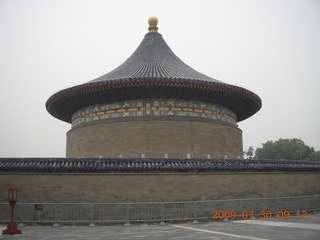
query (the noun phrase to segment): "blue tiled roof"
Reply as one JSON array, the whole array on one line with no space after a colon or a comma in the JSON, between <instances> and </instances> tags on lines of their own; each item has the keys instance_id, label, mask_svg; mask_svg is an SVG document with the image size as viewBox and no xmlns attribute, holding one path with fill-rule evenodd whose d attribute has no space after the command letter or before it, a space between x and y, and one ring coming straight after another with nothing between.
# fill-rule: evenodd
<instances>
[{"instance_id":1,"label":"blue tiled roof","mask_svg":"<svg viewBox=\"0 0 320 240\"><path fill-rule=\"evenodd\" d=\"M150 98L174 98L181 99L198 100L220 104L233 110L237 115L238 121L241 121L255 114L261 107L261 100L258 95L244 88L222 82L198 72L186 64L176 56L158 32L152 32L146 34L142 42L133 54L122 64L112 71L89 82L62 90L54 94L47 100L46 107L49 113L59 119L70 123L72 115L81 108L98 104L115 101L124 100Z\"/></svg>"},{"instance_id":2,"label":"blue tiled roof","mask_svg":"<svg viewBox=\"0 0 320 240\"><path fill-rule=\"evenodd\" d=\"M91 81L92 82L106 81L111 80L133 78L161 78L172 79L176 78L212 81L220 82L199 72L198 72L186 64L176 56L159 33L157 32L148 32L142 41L139 46L131 56L121 65L112 71L98 78Z\"/></svg>"},{"instance_id":3,"label":"blue tiled roof","mask_svg":"<svg viewBox=\"0 0 320 240\"><path fill-rule=\"evenodd\" d=\"M320 172L320 161L281 160L253 160L231 159L216 159L212 160L194 159L118 159L102 158L100 159L94 158L11 158L0 158L0 172L80 172L144 172L148 171L157 172L190 172L194 171L199 172L208 172L233 171L237 172L252 171L282 171L286 172L299 171L305 171Z\"/></svg>"}]
</instances>

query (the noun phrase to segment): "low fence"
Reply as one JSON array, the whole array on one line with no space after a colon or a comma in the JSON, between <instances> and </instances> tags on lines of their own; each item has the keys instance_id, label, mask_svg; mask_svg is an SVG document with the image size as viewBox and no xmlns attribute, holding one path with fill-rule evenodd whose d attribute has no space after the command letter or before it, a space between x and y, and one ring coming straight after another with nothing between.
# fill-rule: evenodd
<instances>
[{"instance_id":1,"label":"low fence","mask_svg":"<svg viewBox=\"0 0 320 240\"><path fill-rule=\"evenodd\" d=\"M131 222L158 222L163 225L167 221L193 221L195 224L198 220L209 219L225 220L238 218L242 219L253 218L289 217L289 214L302 218L307 217L307 212L314 212L320 210L320 195L314 195L310 196L302 196L267 198L237 199L200 201L168 202L141 202L119 203L17 203L15 209L15 220L22 228L25 223L46 223L58 226L63 223L72 224L89 224L90 227L100 223L125 223L125 226L129 226ZM0 203L0 222L7 223L10 221L10 208L8 203Z\"/></svg>"}]
</instances>

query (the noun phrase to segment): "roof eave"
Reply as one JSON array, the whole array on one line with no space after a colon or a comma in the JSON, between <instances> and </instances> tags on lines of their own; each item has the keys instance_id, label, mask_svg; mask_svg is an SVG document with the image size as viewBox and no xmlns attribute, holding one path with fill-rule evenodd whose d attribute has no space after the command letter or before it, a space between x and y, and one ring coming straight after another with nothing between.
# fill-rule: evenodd
<instances>
[{"instance_id":1,"label":"roof eave","mask_svg":"<svg viewBox=\"0 0 320 240\"><path fill-rule=\"evenodd\" d=\"M261 107L261 99L254 93L246 89L232 85L216 82L203 81L186 79L123 79L117 80L82 84L77 86L60 91L50 97L45 105L50 114L59 119L70 123L72 114L81 108L96 104L99 104L112 101L146 98L181 98L211 102L225 106L236 112L238 121L242 121L256 113ZM133 95L132 87L137 91Z\"/></svg>"}]
</instances>

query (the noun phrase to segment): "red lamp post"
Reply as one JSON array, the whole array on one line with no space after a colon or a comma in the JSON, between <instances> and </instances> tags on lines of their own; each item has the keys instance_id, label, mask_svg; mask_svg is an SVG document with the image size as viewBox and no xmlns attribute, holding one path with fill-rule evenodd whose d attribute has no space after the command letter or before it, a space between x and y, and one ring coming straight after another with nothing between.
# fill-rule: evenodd
<instances>
[{"instance_id":1,"label":"red lamp post","mask_svg":"<svg viewBox=\"0 0 320 240\"><path fill-rule=\"evenodd\" d=\"M9 187L8 190L8 200L10 204L11 208L11 222L7 225L7 229L2 232L4 234L12 234L10 235L17 234L22 234L21 230L17 229L17 226L15 222L14 221L14 207L16 203L17 199L17 188L15 187Z\"/></svg>"}]
</instances>

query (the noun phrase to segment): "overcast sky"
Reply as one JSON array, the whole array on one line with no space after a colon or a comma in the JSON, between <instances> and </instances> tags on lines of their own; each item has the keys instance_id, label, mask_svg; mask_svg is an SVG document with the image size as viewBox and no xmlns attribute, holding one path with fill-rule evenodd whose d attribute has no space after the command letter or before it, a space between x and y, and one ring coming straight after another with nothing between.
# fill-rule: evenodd
<instances>
[{"instance_id":1,"label":"overcast sky","mask_svg":"<svg viewBox=\"0 0 320 240\"><path fill-rule=\"evenodd\" d=\"M69 124L54 118L45 110L45 102L53 93L68 87L86 82L109 72L125 61L136 49L148 31L147 19L153 15L159 18L159 31L175 54L187 64L198 71L221 81L247 88L260 96L262 100L262 109L252 117L239 123L243 133L244 151L251 145L255 148L267 141L282 138L300 138L308 145L320 151L320 0L193 0L188 1L170 0L153 1L95 0L0 0L0 102L1 106L0 143L0 157L64 157L66 148L66 132L72 128Z\"/></svg>"}]
</instances>

